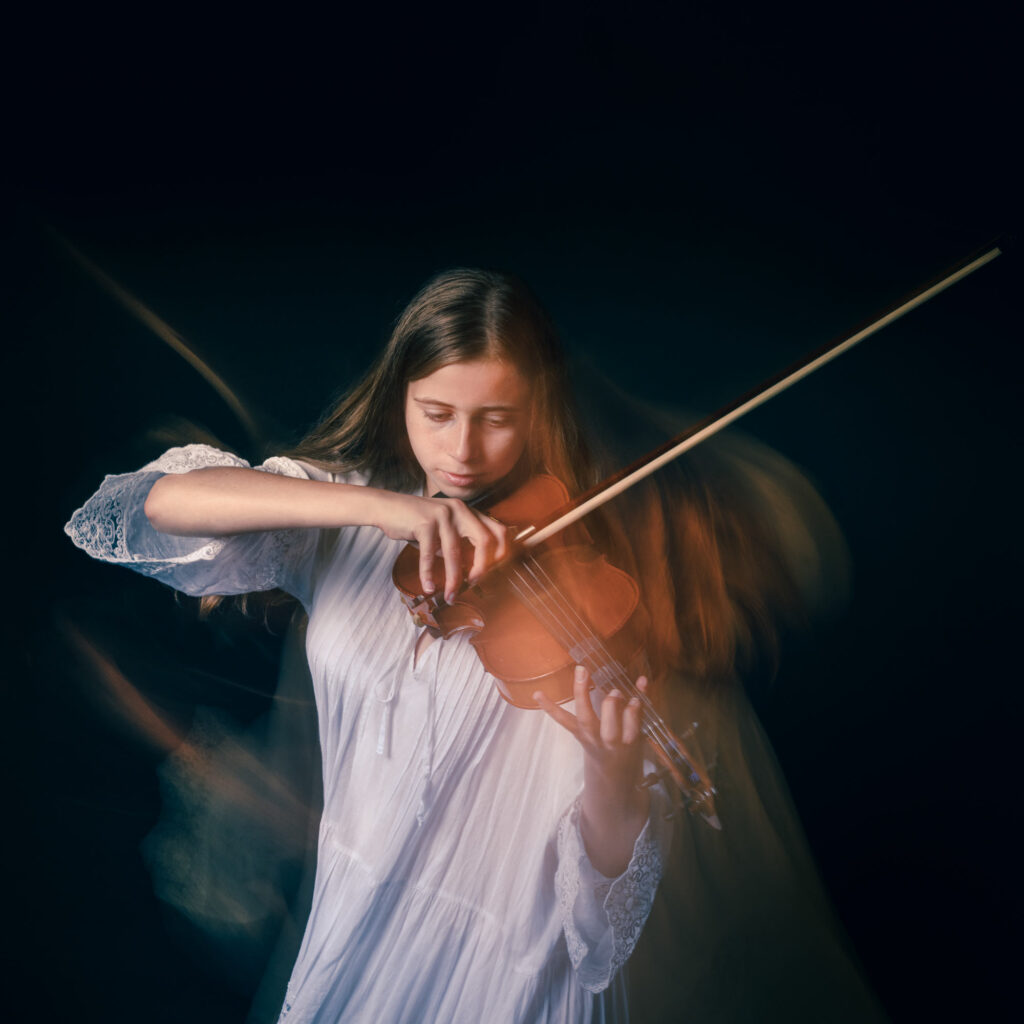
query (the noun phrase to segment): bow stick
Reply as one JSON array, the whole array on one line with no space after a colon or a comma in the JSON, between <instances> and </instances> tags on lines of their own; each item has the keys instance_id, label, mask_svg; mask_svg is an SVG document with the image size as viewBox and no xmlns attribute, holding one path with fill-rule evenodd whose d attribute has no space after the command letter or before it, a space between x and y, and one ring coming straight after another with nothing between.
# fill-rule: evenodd
<instances>
[{"instance_id":1,"label":"bow stick","mask_svg":"<svg viewBox=\"0 0 1024 1024\"><path fill-rule=\"evenodd\" d=\"M524 547L532 548L575 522L759 406L763 404L847 351L860 342L924 303L994 259L1003 252L996 244L978 253L973 254L889 307L880 315L868 321L853 333L828 342L766 380L760 385L689 428L593 488L551 515L541 524L528 527L514 539Z\"/></svg>"}]
</instances>

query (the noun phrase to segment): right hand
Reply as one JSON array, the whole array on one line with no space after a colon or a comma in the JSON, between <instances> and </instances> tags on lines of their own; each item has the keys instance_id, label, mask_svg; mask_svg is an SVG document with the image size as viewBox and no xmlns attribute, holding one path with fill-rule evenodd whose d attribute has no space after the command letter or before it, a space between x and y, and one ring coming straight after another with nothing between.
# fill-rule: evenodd
<instances>
[{"instance_id":1,"label":"right hand","mask_svg":"<svg viewBox=\"0 0 1024 1024\"><path fill-rule=\"evenodd\" d=\"M469 507L462 500L449 498L429 498L384 492L388 497L381 504L381 513L375 524L390 538L417 544L419 551L419 573L425 594L433 594L439 581L435 579L435 558L443 558L445 583L445 600L451 604L464 579L473 584L492 565L506 556L509 545L507 528L499 522ZM464 541L468 541L473 549L472 564L464 578L463 555Z\"/></svg>"}]
</instances>

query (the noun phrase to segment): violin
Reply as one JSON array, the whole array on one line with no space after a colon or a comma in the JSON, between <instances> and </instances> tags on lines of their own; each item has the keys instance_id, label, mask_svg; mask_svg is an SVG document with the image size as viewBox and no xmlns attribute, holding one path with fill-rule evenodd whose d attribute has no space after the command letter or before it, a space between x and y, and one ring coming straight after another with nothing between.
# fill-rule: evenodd
<instances>
[{"instance_id":1,"label":"violin","mask_svg":"<svg viewBox=\"0 0 1024 1024\"><path fill-rule=\"evenodd\" d=\"M593 686L606 694L614 690L639 701L641 729L662 769L646 777L641 784L648 787L668 777L675 784L682 805L718 828L713 786L703 763L668 726L647 696L636 688L632 666L641 661L649 622L636 581L597 552L584 528L578 524L553 536L536 552L523 544L533 525L569 503L569 495L561 480L538 474L486 508L487 514L511 528L515 540L513 553L470 586L464 586L450 604L439 596L447 592L442 581L434 595L425 595L419 576L419 551L411 544L402 550L393 569L393 581L416 623L440 638L470 631L470 640L484 668L495 678L501 697L518 708L538 709L533 695L539 691L556 704L572 700L575 665L586 666ZM435 561L435 580L444 580L444 562L439 556Z\"/></svg>"}]
</instances>

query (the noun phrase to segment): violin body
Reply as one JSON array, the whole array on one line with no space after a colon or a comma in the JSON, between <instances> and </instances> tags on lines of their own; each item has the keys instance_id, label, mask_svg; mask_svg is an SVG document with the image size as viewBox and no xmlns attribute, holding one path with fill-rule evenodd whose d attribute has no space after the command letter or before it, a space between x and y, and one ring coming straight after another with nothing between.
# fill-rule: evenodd
<instances>
[{"instance_id":1,"label":"violin body","mask_svg":"<svg viewBox=\"0 0 1024 1024\"><path fill-rule=\"evenodd\" d=\"M486 670L496 678L500 694L517 708L537 709L533 694L539 691L558 704L572 699L574 665L584 663L596 640L605 653L624 665L641 653L648 623L636 582L597 552L580 526L559 535L526 565L513 556L474 585L463 589L452 604L423 595L419 579L419 554L412 546L405 549L396 562L392 579L416 619L444 638L462 631L472 632L471 642ZM535 476L507 498L491 507L487 513L512 528L541 519L570 500L563 484L550 476ZM556 624L556 636L538 622L538 604L549 604L553 593L558 595L560 615L567 615L565 601L572 607L572 639ZM444 580L443 559L437 558L434 578ZM578 636L580 618L586 625L586 637Z\"/></svg>"},{"instance_id":2,"label":"violin body","mask_svg":"<svg viewBox=\"0 0 1024 1024\"><path fill-rule=\"evenodd\" d=\"M593 642L584 639L569 643L538 627L537 617L526 602L508 600L508 582L485 577L480 586L469 589L464 599L478 610L487 626L470 640L485 667L498 681L499 690L507 701L521 708L537 708L533 694L539 690L557 704L573 699L574 667L587 661ZM587 545L569 545L541 553L536 560L543 578L552 582L599 639L599 652L621 664L631 664L642 652L648 622L635 581Z\"/></svg>"}]
</instances>

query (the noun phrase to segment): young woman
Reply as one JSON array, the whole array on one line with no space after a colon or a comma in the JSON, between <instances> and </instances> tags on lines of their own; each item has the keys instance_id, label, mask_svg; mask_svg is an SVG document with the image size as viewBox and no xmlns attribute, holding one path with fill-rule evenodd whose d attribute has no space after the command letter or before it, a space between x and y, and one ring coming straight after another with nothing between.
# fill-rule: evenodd
<instances>
[{"instance_id":1,"label":"young woman","mask_svg":"<svg viewBox=\"0 0 1024 1024\"><path fill-rule=\"evenodd\" d=\"M312 910L280 1015L286 1021L581 1021L618 1019L626 1014L621 974L651 907L669 842L661 792L637 788L643 771L638 702L614 693L592 704L586 672L577 669L574 702L561 708L538 694L545 715L505 704L464 635L435 640L409 617L390 580L395 557L411 541L419 546L421 579L428 594L439 584L434 556L443 562L447 598L461 579L476 580L509 550L506 529L465 502L506 481L548 471L574 491L592 482L554 334L545 315L520 283L505 275L461 269L437 277L409 304L378 363L291 456L272 458L255 470L235 456L201 445L173 449L138 473L111 477L66 526L71 538L93 556L129 566L194 596L222 595L281 588L298 599L308 613L307 648L319 718L325 793ZM471 564L463 564L464 541L473 547ZM654 631L652 649L666 647Z\"/></svg>"}]
</instances>

